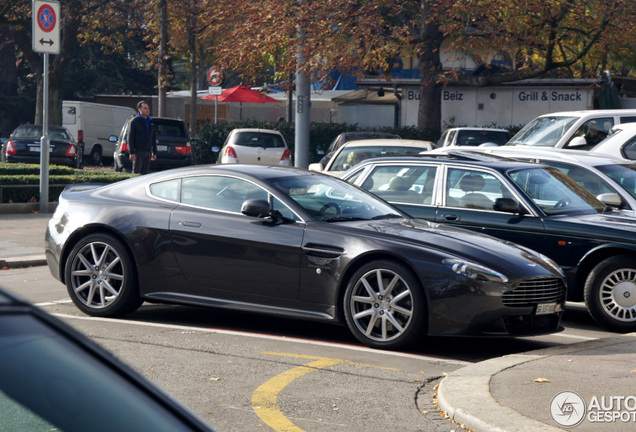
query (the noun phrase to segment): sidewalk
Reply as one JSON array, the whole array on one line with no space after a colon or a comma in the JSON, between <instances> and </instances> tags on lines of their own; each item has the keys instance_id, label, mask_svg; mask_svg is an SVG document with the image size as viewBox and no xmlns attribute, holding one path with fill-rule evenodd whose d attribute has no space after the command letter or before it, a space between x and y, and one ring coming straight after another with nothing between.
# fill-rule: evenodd
<instances>
[{"instance_id":1,"label":"sidewalk","mask_svg":"<svg viewBox=\"0 0 636 432\"><path fill-rule=\"evenodd\" d=\"M636 431L636 333L609 338L554 347L536 351L505 356L474 364L451 373L442 380L437 391L438 408L459 425L453 430L471 430L475 432L531 432L568 430L578 432L619 431ZM27 213L23 214L0 214L0 285L2 269L46 265L44 250L45 229L52 214ZM580 424L573 426L575 422L580 419Z\"/></svg>"}]
</instances>

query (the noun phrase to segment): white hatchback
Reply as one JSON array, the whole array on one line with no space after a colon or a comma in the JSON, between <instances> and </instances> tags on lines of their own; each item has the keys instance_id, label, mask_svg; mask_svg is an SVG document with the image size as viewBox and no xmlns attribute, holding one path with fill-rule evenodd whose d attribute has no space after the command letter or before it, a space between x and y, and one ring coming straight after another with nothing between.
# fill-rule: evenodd
<instances>
[{"instance_id":1,"label":"white hatchback","mask_svg":"<svg viewBox=\"0 0 636 432\"><path fill-rule=\"evenodd\" d=\"M268 165L292 166L292 155L281 133L275 130L263 129L234 129L229 134L220 152L219 163L223 164L234 163Z\"/></svg>"}]
</instances>

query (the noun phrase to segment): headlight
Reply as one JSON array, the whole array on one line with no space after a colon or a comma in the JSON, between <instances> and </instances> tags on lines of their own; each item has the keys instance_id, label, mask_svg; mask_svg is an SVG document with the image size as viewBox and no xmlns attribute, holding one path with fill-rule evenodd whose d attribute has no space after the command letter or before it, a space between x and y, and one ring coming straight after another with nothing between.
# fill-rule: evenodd
<instances>
[{"instance_id":1,"label":"headlight","mask_svg":"<svg viewBox=\"0 0 636 432\"><path fill-rule=\"evenodd\" d=\"M443 259L443 264L450 268L455 273L469 277L473 279L479 279L504 283L508 282L508 278L503 274L481 265L467 261L458 259Z\"/></svg>"}]
</instances>

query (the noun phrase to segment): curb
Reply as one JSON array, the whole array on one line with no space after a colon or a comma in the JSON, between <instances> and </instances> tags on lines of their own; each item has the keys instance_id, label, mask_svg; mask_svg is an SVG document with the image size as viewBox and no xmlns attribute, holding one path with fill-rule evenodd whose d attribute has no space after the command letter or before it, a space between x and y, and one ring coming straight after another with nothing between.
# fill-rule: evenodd
<instances>
[{"instance_id":1,"label":"curb","mask_svg":"<svg viewBox=\"0 0 636 432\"><path fill-rule=\"evenodd\" d=\"M0 269L9 269L24 268L38 266L43 266L47 265L47 262L45 256L41 254L37 255L32 255L20 257L11 258L7 259L0 259Z\"/></svg>"},{"instance_id":2,"label":"curb","mask_svg":"<svg viewBox=\"0 0 636 432\"><path fill-rule=\"evenodd\" d=\"M469 430L476 432L556 432L564 430L527 417L510 408L502 406L492 395L490 391L490 379L498 373L524 363L542 359L546 357L565 354L622 343L628 340L633 341L636 333L630 333L625 335L547 348L523 354L513 354L502 357L484 361L455 371L443 378L439 385L437 395L438 408L454 422Z\"/></svg>"}]
</instances>

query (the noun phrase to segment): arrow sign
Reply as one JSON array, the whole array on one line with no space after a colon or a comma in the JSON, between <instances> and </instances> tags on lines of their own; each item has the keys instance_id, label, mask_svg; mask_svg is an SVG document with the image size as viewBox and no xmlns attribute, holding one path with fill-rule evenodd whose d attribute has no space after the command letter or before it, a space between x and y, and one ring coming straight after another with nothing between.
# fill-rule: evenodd
<instances>
[{"instance_id":1,"label":"arrow sign","mask_svg":"<svg viewBox=\"0 0 636 432\"><path fill-rule=\"evenodd\" d=\"M33 31L32 48L34 52L43 53L56 54L60 54L60 24L61 20L60 9L60 2L53 0L44 1L40 0L33 0L33 6L32 11L33 15L32 24Z\"/></svg>"}]
</instances>

